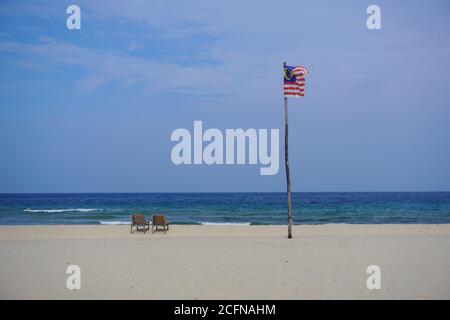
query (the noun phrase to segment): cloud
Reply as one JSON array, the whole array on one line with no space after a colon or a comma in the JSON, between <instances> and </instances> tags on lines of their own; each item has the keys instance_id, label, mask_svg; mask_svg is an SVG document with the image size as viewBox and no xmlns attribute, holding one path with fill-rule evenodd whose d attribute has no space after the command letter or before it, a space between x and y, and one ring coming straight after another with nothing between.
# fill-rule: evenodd
<instances>
[{"instance_id":1,"label":"cloud","mask_svg":"<svg viewBox=\"0 0 450 320\"><path fill-rule=\"evenodd\" d=\"M155 90L186 91L193 92L223 90L233 85L233 76L222 66L213 66L203 65L192 67L187 67L171 63L160 62L149 58L136 57L117 52L108 52L82 47L52 39L45 38L35 43L22 43L11 41L0 41L0 52L19 55L23 67L31 67L35 69L37 65L52 68L72 66L82 68L88 75L78 82L78 86L83 90L92 90L109 82L116 82L124 86L139 85L143 87L154 87Z\"/></svg>"}]
</instances>

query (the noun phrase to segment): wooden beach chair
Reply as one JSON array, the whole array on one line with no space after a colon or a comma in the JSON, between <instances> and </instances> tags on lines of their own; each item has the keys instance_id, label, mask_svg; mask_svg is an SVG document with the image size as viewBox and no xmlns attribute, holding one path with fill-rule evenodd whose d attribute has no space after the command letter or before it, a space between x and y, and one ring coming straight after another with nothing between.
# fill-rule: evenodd
<instances>
[{"instance_id":1,"label":"wooden beach chair","mask_svg":"<svg viewBox=\"0 0 450 320\"><path fill-rule=\"evenodd\" d=\"M169 221L167 221L164 215L160 215L156 214L152 216L152 233L159 230L158 227L159 227L163 228L160 230L164 231L164 233L169 230Z\"/></svg>"},{"instance_id":2,"label":"wooden beach chair","mask_svg":"<svg viewBox=\"0 0 450 320\"><path fill-rule=\"evenodd\" d=\"M145 216L142 214L132 214L131 219L131 233L133 233L133 227L136 227L136 230L139 231L140 226L144 232L144 233L148 230L150 229L150 222L145 220Z\"/></svg>"}]
</instances>

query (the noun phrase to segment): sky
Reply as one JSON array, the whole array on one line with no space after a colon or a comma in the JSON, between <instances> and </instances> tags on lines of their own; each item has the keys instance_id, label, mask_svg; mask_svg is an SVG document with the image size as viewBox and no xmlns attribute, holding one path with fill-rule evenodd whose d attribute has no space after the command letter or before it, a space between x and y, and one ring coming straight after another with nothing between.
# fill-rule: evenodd
<instances>
[{"instance_id":1,"label":"sky","mask_svg":"<svg viewBox=\"0 0 450 320\"><path fill-rule=\"evenodd\" d=\"M310 72L306 80L306 98L289 100L289 158L293 191L307 192L336 191L450 191L450 4L446 1L298 1L48 1L0 1L0 192L282 192L286 189L284 169L282 63L305 66ZM194 120L202 120L204 128L280 129L280 169L276 175L259 175L259 165L173 165L170 155L174 144L169 138L176 128L185 128L193 132ZM81 7L81 30L68 30L66 9L71 3ZM381 10L381 30L369 30L366 25L368 5L377 4Z\"/></svg>"}]
</instances>

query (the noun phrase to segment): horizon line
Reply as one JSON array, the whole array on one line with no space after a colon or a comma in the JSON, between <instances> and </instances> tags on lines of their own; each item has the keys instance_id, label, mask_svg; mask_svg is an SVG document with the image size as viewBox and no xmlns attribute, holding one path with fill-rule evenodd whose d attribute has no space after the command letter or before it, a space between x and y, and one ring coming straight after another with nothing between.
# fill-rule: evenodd
<instances>
[{"instance_id":1,"label":"horizon line","mask_svg":"<svg viewBox=\"0 0 450 320\"><path fill-rule=\"evenodd\" d=\"M136 192L131 192L0 192L0 195L23 194L178 194L217 194L221 194L256 193L288 193L285 191L150 191ZM401 191L292 191L292 193L450 193L450 190L432 191L406 191Z\"/></svg>"}]
</instances>

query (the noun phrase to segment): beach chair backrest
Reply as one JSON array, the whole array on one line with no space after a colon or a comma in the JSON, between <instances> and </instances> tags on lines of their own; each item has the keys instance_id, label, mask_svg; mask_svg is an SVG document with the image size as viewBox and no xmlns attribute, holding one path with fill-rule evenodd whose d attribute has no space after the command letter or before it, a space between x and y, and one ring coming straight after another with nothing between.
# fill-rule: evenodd
<instances>
[{"instance_id":1,"label":"beach chair backrest","mask_svg":"<svg viewBox=\"0 0 450 320\"><path fill-rule=\"evenodd\" d=\"M153 224L156 225L164 225L166 222L165 216L163 215L153 215L152 220Z\"/></svg>"},{"instance_id":2,"label":"beach chair backrest","mask_svg":"<svg viewBox=\"0 0 450 320\"><path fill-rule=\"evenodd\" d=\"M135 225L141 225L145 224L145 218L143 214L133 214L132 217L132 224Z\"/></svg>"}]
</instances>

